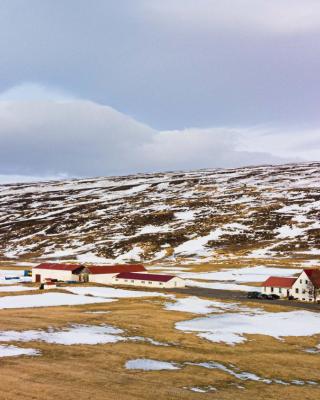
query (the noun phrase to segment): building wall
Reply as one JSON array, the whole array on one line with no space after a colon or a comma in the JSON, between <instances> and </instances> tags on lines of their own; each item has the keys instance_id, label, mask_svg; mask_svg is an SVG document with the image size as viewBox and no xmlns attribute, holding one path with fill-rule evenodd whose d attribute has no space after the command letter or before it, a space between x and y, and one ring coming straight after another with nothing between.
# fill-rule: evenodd
<instances>
[{"instance_id":1,"label":"building wall","mask_svg":"<svg viewBox=\"0 0 320 400\"><path fill-rule=\"evenodd\" d=\"M113 282L113 277L117 275L119 273L115 273L113 274L89 274L89 282L104 284L112 284Z\"/></svg>"},{"instance_id":2,"label":"building wall","mask_svg":"<svg viewBox=\"0 0 320 400\"><path fill-rule=\"evenodd\" d=\"M168 288L181 287L185 287L185 280L178 277L176 277L170 280L171 281L166 282L166 287Z\"/></svg>"},{"instance_id":3,"label":"building wall","mask_svg":"<svg viewBox=\"0 0 320 400\"><path fill-rule=\"evenodd\" d=\"M292 296L297 299L303 301L314 301L313 290L310 294L310 285L313 285L312 284L305 272L303 271L294 284L292 288ZM320 296L318 296L319 301L320 300Z\"/></svg>"},{"instance_id":4,"label":"building wall","mask_svg":"<svg viewBox=\"0 0 320 400\"><path fill-rule=\"evenodd\" d=\"M167 282L163 282L144 280L139 280L121 279L115 278L118 273L112 274L89 274L89 282L93 283L122 285L127 285L149 287L164 288L185 287L185 282L182 278L176 277ZM35 282L37 273L41 276L41 282L43 282L47 279L56 279L60 281L79 281L79 275L75 275L70 271L58 270L32 269L32 281Z\"/></svg>"},{"instance_id":5,"label":"building wall","mask_svg":"<svg viewBox=\"0 0 320 400\"><path fill-rule=\"evenodd\" d=\"M32 281L36 283L36 275L40 275L41 279L41 282L43 282L47 279L55 279L63 281L78 280L78 275L73 275L72 272L73 271L56 270L38 269L33 269L32 272Z\"/></svg>"},{"instance_id":6,"label":"building wall","mask_svg":"<svg viewBox=\"0 0 320 400\"><path fill-rule=\"evenodd\" d=\"M43 289L47 290L52 289L56 289L57 287L58 286L54 285L49 284L51 285L45 284L44 285Z\"/></svg>"},{"instance_id":7,"label":"building wall","mask_svg":"<svg viewBox=\"0 0 320 400\"><path fill-rule=\"evenodd\" d=\"M262 292L262 293L267 294L275 294L282 298L287 298L290 294L291 296L291 289L286 288L270 287L266 286L268 287L263 287Z\"/></svg>"},{"instance_id":8,"label":"building wall","mask_svg":"<svg viewBox=\"0 0 320 400\"><path fill-rule=\"evenodd\" d=\"M185 287L185 282L183 279L176 277L167 282L162 282L145 280L129 279L122 279L114 277L111 282L116 285L121 285L136 286L140 287L161 288L168 288L181 287Z\"/></svg>"}]
</instances>

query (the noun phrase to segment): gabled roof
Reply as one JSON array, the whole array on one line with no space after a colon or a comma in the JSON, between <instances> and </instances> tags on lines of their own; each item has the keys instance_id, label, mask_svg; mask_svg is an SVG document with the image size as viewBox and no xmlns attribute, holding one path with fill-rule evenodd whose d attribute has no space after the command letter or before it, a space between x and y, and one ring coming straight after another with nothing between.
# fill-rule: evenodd
<instances>
[{"instance_id":1,"label":"gabled roof","mask_svg":"<svg viewBox=\"0 0 320 400\"><path fill-rule=\"evenodd\" d=\"M270 277L260 286L267 287L287 288L291 288L295 282L297 278L279 277Z\"/></svg>"},{"instance_id":2,"label":"gabled roof","mask_svg":"<svg viewBox=\"0 0 320 400\"><path fill-rule=\"evenodd\" d=\"M175 276L169 275L151 274L145 273L140 273L124 272L117 275L116 274L116 278L125 279L150 281L167 282L174 278L175 278Z\"/></svg>"},{"instance_id":3,"label":"gabled roof","mask_svg":"<svg viewBox=\"0 0 320 400\"><path fill-rule=\"evenodd\" d=\"M316 288L320 288L320 269L306 269L302 270L304 271L314 286Z\"/></svg>"},{"instance_id":4,"label":"gabled roof","mask_svg":"<svg viewBox=\"0 0 320 400\"><path fill-rule=\"evenodd\" d=\"M79 268L83 268L83 266L79 264L68 264L50 263L43 263L39 265L33 268L36 269L42 269L55 270L70 271L72 272L79 269Z\"/></svg>"},{"instance_id":5,"label":"gabled roof","mask_svg":"<svg viewBox=\"0 0 320 400\"><path fill-rule=\"evenodd\" d=\"M146 271L146 270L142 264L127 264L123 265L119 265L99 266L87 266L86 268L90 274L96 275L97 274L103 274L129 272L141 272Z\"/></svg>"}]
</instances>

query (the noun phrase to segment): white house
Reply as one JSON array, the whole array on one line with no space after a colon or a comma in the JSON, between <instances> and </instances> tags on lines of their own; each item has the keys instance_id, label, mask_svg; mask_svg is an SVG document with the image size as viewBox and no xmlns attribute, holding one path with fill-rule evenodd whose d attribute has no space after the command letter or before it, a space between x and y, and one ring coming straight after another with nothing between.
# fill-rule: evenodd
<instances>
[{"instance_id":1,"label":"white house","mask_svg":"<svg viewBox=\"0 0 320 400\"><path fill-rule=\"evenodd\" d=\"M133 286L139 286L155 288L168 288L185 287L185 281L181 278L175 276L169 275L151 274L145 273L141 273L123 272L116 275L113 279L114 284Z\"/></svg>"},{"instance_id":2,"label":"white house","mask_svg":"<svg viewBox=\"0 0 320 400\"><path fill-rule=\"evenodd\" d=\"M277 277L269 277L262 285L262 292L266 294L275 294L283 298L287 298L291 296L295 299L302 301L320 301L320 269L304 269L297 278Z\"/></svg>"},{"instance_id":3,"label":"white house","mask_svg":"<svg viewBox=\"0 0 320 400\"><path fill-rule=\"evenodd\" d=\"M279 296L281 298L287 298L291 296L292 288L297 278L279 277L269 277L262 285L262 293L269 295L271 294L275 294Z\"/></svg>"},{"instance_id":4,"label":"white house","mask_svg":"<svg viewBox=\"0 0 320 400\"><path fill-rule=\"evenodd\" d=\"M292 296L297 299L303 301L320 301L320 269L304 269L298 277L295 282L292 288Z\"/></svg>"},{"instance_id":5,"label":"white house","mask_svg":"<svg viewBox=\"0 0 320 400\"><path fill-rule=\"evenodd\" d=\"M62 264L48 263L44 263L37 266L32 269L32 281L37 283L44 282L49 280L68 281L79 281L81 274L85 267L81 265L77 264Z\"/></svg>"}]
</instances>

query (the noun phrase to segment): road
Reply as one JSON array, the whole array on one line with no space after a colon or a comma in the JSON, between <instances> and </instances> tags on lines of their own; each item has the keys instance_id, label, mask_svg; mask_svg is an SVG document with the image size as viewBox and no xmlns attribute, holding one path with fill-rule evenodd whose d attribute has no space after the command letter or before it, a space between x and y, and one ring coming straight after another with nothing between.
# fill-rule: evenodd
<instances>
[{"instance_id":1,"label":"road","mask_svg":"<svg viewBox=\"0 0 320 400\"><path fill-rule=\"evenodd\" d=\"M215 289L211 289L195 287L187 287L183 288L179 288L169 289L166 291L177 293L194 296L198 296L223 300L242 301L250 302L258 304L267 304L280 305L286 307L292 307L299 308L316 311L320 311L320 304L303 302L284 300L273 300L251 299L247 299L247 293L242 291L221 290Z\"/></svg>"}]
</instances>

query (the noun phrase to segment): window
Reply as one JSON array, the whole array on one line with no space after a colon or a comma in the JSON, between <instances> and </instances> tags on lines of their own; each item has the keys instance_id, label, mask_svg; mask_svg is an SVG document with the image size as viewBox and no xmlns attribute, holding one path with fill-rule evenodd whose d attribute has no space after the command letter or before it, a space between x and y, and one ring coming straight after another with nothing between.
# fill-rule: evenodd
<instances>
[{"instance_id":1,"label":"window","mask_svg":"<svg viewBox=\"0 0 320 400\"><path fill-rule=\"evenodd\" d=\"M144 284L145 282L146 281L142 281L140 282Z\"/></svg>"},{"instance_id":2,"label":"window","mask_svg":"<svg viewBox=\"0 0 320 400\"><path fill-rule=\"evenodd\" d=\"M282 288L279 288L279 293L282 293Z\"/></svg>"},{"instance_id":3,"label":"window","mask_svg":"<svg viewBox=\"0 0 320 400\"><path fill-rule=\"evenodd\" d=\"M299 289L297 287L295 290L295 293L299 293Z\"/></svg>"},{"instance_id":4,"label":"window","mask_svg":"<svg viewBox=\"0 0 320 400\"><path fill-rule=\"evenodd\" d=\"M117 281L118 281L117 277L116 280Z\"/></svg>"},{"instance_id":5,"label":"window","mask_svg":"<svg viewBox=\"0 0 320 400\"><path fill-rule=\"evenodd\" d=\"M309 290L309 295L312 295L312 290Z\"/></svg>"},{"instance_id":6,"label":"window","mask_svg":"<svg viewBox=\"0 0 320 400\"><path fill-rule=\"evenodd\" d=\"M131 280L131 283L134 283L134 280Z\"/></svg>"},{"instance_id":7,"label":"window","mask_svg":"<svg viewBox=\"0 0 320 400\"><path fill-rule=\"evenodd\" d=\"M308 280L305 280L305 283L308 284Z\"/></svg>"},{"instance_id":8,"label":"window","mask_svg":"<svg viewBox=\"0 0 320 400\"><path fill-rule=\"evenodd\" d=\"M302 294L305 294L306 292L307 291L303 289L302 292Z\"/></svg>"},{"instance_id":9,"label":"window","mask_svg":"<svg viewBox=\"0 0 320 400\"><path fill-rule=\"evenodd\" d=\"M161 282L158 284L163 285L163 283Z\"/></svg>"},{"instance_id":10,"label":"window","mask_svg":"<svg viewBox=\"0 0 320 400\"><path fill-rule=\"evenodd\" d=\"M300 280L300 284L302 284L303 280L301 278Z\"/></svg>"},{"instance_id":11,"label":"window","mask_svg":"<svg viewBox=\"0 0 320 400\"><path fill-rule=\"evenodd\" d=\"M128 280L125 280L125 282L128 282Z\"/></svg>"},{"instance_id":12,"label":"window","mask_svg":"<svg viewBox=\"0 0 320 400\"><path fill-rule=\"evenodd\" d=\"M152 284L152 282L150 281L147 283Z\"/></svg>"},{"instance_id":13,"label":"window","mask_svg":"<svg viewBox=\"0 0 320 400\"><path fill-rule=\"evenodd\" d=\"M270 290L271 290L272 293L274 290L274 288L272 286Z\"/></svg>"}]
</instances>

